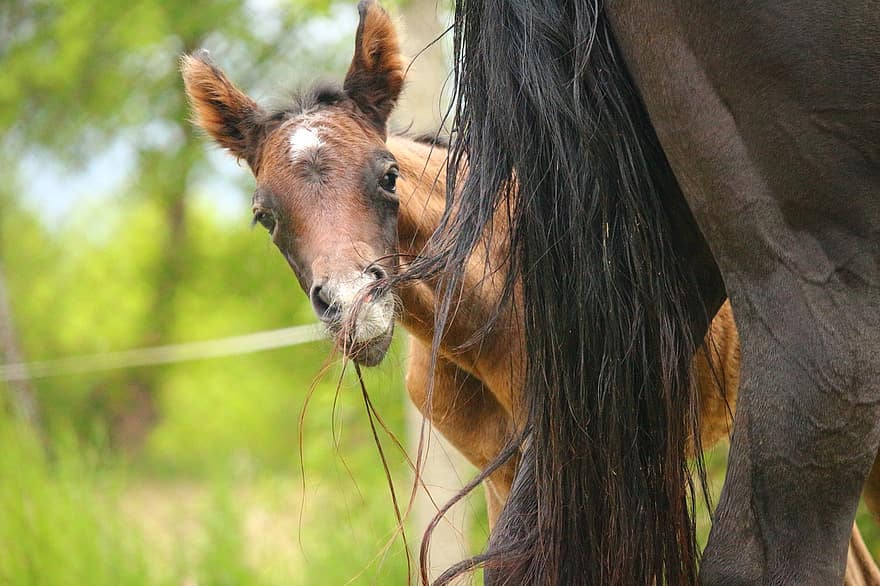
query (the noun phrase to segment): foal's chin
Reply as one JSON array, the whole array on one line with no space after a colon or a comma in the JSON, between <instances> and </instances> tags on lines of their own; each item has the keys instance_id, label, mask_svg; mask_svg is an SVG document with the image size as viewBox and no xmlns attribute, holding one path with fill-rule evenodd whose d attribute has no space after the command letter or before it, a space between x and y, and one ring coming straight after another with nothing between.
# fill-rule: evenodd
<instances>
[{"instance_id":1,"label":"foal's chin","mask_svg":"<svg viewBox=\"0 0 880 586\"><path fill-rule=\"evenodd\" d=\"M346 345L345 355L357 364L362 366L369 367L376 366L381 363L387 353L393 337L394 324L393 321L386 331L378 336L365 341L361 341Z\"/></svg>"}]
</instances>

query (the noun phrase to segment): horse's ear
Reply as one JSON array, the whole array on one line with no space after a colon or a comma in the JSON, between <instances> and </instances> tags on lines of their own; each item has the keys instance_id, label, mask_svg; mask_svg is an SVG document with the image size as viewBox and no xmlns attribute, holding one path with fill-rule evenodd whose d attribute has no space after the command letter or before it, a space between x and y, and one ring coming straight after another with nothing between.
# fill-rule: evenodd
<instances>
[{"instance_id":1,"label":"horse's ear","mask_svg":"<svg viewBox=\"0 0 880 586\"><path fill-rule=\"evenodd\" d=\"M213 63L206 50L200 50L190 55L185 55L181 58L180 67L186 90L192 109L192 121L209 135L221 146L229 150L236 158L245 159L254 171L259 140L262 135L262 110L255 102L233 84L224 73Z\"/></svg>"},{"instance_id":2,"label":"horse's ear","mask_svg":"<svg viewBox=\"0 0 880 586\"><path fill-rule=\"evenodd\" d=\"M396 31L388 13L373 0L361 0L358 5L360 19L356 36L354 56L344 82L344 89L346 93L377 128L384 134L388 118L397 101L403 87L404 75L403 59L401 55Z\"/></svg>"}]
</instances>

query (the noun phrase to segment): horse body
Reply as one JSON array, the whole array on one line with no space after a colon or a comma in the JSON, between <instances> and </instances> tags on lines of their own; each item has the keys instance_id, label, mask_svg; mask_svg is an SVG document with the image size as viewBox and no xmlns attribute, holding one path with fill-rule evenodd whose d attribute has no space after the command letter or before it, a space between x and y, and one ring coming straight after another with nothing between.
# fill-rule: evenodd
<instances>
[{"instance_id":1,"label":"horse body","mask_svg":"<svg viewBox=\"0 0 880 586\"><path fill-rule=\"evenodd\" d=\"M494 246L483 250L471 260L451 310L455 314L444 334L440 349L443 355L489 386L508 412L513 412L514 392L521 377L522 331L511 305L505 305L499 318L491 326L491 335L480 331L486 328L493 310L501 301L506 251L502 246ZM445 183L444 175L447 150L441 146L421 143L403 136L389 136L388 147L395 156L401 167L400 188L401 200L398 218L398 253L405 259L415 258L424 253L429 239L440 222L445 206ZM436 280L414 282L396 291L402 302L401 322L422 344L431 347L435 333L434 317L439 300Z\"/></svg>"},{"instance_id":2,"label":"horse body","mask_svg":"<svg viewBox=\"0 0 880 586\"><path fill-rule=\"evenodd\" d=\"M500 270L507 254L501 247L484 250L485 258L473 259L451 311L454 315L440 344L440 355L434 358L431 350L435 333L435 311L440 300L435 281L411 283L397 290L401 308L399 319L411 335L406 381L407 389L414 404L449 441L478 469L484 469L494 460L517 430L518 390L521 386L523 348L521 327L508 305L489 331L484 331L493 309L500 301L501 288L497 274L485 271L486 263ZM387 145L401 166L401 202L398 219L399 253L403 259L414 258L423 253L430 237L440 222L445 205L446 182L443 174L447 153L443 146L424 144L402 136L389 136ZM515 457L495 471L485 482L490 525L494 523L508 495L516 464Z\"/></svg>"},{"instance_id":3,"label":"horse body","mask_svg":"<svg viewBox=\"0 0 880 586\"><path fill-rule=\"evenodd\" d=\"M731 451L730 468L702 568L705 583L755 583L828 584L840 581L850 527L861 488L874 459L880 437L880 362L875 355L880 341L880 15L870 4L752 5L622 2L609 5L614 31L665 152L719 266L736 313L743 347L743 385Z\"/></svg>"}]
</instances>

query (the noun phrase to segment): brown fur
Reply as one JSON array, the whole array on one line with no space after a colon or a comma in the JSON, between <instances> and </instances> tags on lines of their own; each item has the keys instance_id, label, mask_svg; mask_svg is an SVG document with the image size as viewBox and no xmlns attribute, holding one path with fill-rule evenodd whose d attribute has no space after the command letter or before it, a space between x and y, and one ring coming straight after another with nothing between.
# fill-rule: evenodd
<instances>
[{"instance_id":1,"label":"brown fur","mask_svg":"<svg viewBox=\"0 0 880 586\"><path fill-rule=\"evenodd\" d=\"M440 349L441 356L434 374L433 392L429 402L430 362L437 293L430 283L417 283L398 292L402 305L401 321L412 336L407 374L407 388L414 403L439 431L478 468L485 468L499 452L518 427L516 420L516 390L521 384L521 358L524 351L519 323L509 310L480 345L459 349L486 323L488 311L497 301L501 288L501 275L484 276L484 258L475 258L462 289L462 294L452 311L454 315ZM421 253L443 210L445 189L444 170L446 154L443 149L392 136L387 143L401 165L400 195L401 205L398 219L399 247L405 257ZM494 473L485 484L491 523L495 519L508 495L516 462L510 462ZM491 266L503 267L504 251L496 246Z\"/></svg>"},{"instance_id":2,"label":"brown fur","mask_svg":"<svg viewBox=\"0 0 880 586\"><path fill-rule=\"evenodd\" d=\"M455 317L440 349L442 358L436 369L431 410L426 404L430 378L430 349L433 333L436 291L429 283L418 283L398 293L402 301L401 321L413 337L407 373L407 387L414 402L438 430L476 466L482 469L490 462L518 427L516 418L517 389L521 387L523 343L520 327L510 308L480 346L463 351L457 349L485 324L500 295L503 272L485 279L485 258L475 258L466 277L462 295L452 312ZM401 165L401 205L398 221L400 251L406 256L419 254L439 221L445 202L445 150L393 136L388 139L389 147ZM739 381L739 343L730 305L726 302L712 323L706 346L695 358L694 365L701 396L702 444L706 449L729 434ZM493 475L487 495L491 524L509 492L515 463L511 462ZM501 246L493 246L493 267L503 269L506 252Z\"/></svg>"},{"instance_id":3,"label":"brown fur","mask_svg":"<svg viewBox=\"0 0 880 586\"><path fill-rule=\"evenodd\" d=\"M728 437L732 429L732 418L735 411L739 384L740 366L740 351L738 335L730 303L725 302L711 323L704 346L699 349L693 363L694 377L699 390L701 441L702 449L708 449L721 439Z\"/></svg>"},{"instance_id":4,"label":"brown fur","mask_svg":"<svg viewBox=\"0 0 880 586\"><path fill-rule=\"evenodd\" d=\"M344 86L345 91L358 105L384 137L386 122L403 88L404 78L403 59L399 51L399 43L396 30L384 9L374 2L361 2L358 7L360 16L355 53Z\"/></svg>"},{"instance_id":5,"label":"brown fur","mask_svg":"<svg viewBox=\"0 0 880 586\"><path fill-rule=\"evenodd\" d=\"M518 427L516 417L517 389L521 387L523 342L519 326L510 308L481 346L462 351L456 350L486 323L490 311L500 296L502 272L485 280L483 257L476 259L466 276L462 296L451 312L455 316L440 351L442 358L436 369L431 409L426 404L430 378L430 349L433 333L436 291L429 283L419 283L399 292L403 310L401 321L413 337L407 373L407 387L412 399L437 429L476 466L482 469L490 462ZM401 204L398 221L400 251L406 256L419 254L439 221L445 201L445 150L392 135L387 143L401 165ZM693 360L700 392L702 446L708 448L729 435L739 382L739 342L730 304L725 303L712 323L706 345ZM511 462L493 475L487 494L492 524L509 492L515 463ZM506 252L499 245L492 248L494 267L502 269Z\"/></svg>"},{"instance_id":6,"label":"brown fur","mask_svg":"<svg viewBox=\"0 0 880 586\"><path fill-rule=\"evenodd\" d=\"M180 67L193 114L192 122L202 129L220 145L228 150L239 159L245 159L254 171L258 165L258 152L257 148L261 127L256 121L263 116L263 110L251 99L231 82L222 71L212 63L206 50L190 55L185 55L181 58Z\"/></svg>"}]
</instances>

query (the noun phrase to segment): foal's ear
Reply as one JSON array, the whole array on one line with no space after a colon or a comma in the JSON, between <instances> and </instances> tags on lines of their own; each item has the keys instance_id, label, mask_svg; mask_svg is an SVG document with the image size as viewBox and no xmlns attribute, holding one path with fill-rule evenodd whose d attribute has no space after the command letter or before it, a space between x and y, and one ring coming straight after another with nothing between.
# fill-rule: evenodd
<instances>
[{"instance_id":1,"label":"foal's ear","mask_svg":"<svg viewBox=\"0 0 880 586\"><path fill-rule=\"evenodd\" d=\"M398 38L393 24L387 13L373 0L361 0L358 6L360 18L356 36L354 56L344 82L344 89L346 93L384 136L387 120L402 90L404 78L403 58L400 54Z\"/></svg>"},{"instance_id":2,"label":"foal's ear","mask_svg":"<svg viewBox=\"0 0 880 586\"><path fill-rule=\"evenodd\" d=\"M255 102L233 84L222 71L213 63L206 50L200 50L190 55L184 55L180 61L180 68L185 84L186 92L192 107L192 122L210 135L220 146L227 149L238 159L245 159L254 172L259 138L262 134L262 110Z\"/></svg>"}]
</instances>

